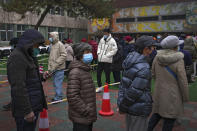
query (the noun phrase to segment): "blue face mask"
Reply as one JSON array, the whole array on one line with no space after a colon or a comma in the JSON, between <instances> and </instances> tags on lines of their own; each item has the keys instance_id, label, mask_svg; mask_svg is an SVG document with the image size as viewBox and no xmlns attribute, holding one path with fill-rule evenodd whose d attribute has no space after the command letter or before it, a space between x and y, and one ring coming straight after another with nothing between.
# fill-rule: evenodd
<instances>
[{"instance_id":1,"label":"blue face mask","mask_svg":"<svg viewBox=\"0 0 197 131\"><path fill-rule=\"evenodd\" d=\"M108 35L105 35L103 36L105 40L106 39L108 38Z\"/></svg>"},{"instance_id":2,"label":"blue face mask","mask_svg":"<svg viewBox=\"0 0 197 131\"><path fill-rule=\"evenodd\" d=\"M37 57L37 56L40 52L41 51L37 48L34 48L33 51L33 56L36 57Z\"/></svg>"},{"instance_id":3,"label":"blue face mask","mask_svg":"<svg viewBox=\"0 0 197 131\"><path fill-rule=\"evenodd\" d=\"M178 51L180 51L181 50L179 45L178 47Z\"/></svg>"},{"instance_id":4,"label":"blue face mask","mask_svg":"<svg viewBox=\"0 0 197 131\"><path fill-rule=\"evenodd\" d=\"M160 39L161 37L162 36L157 36L157 39Z\"/></svg>"},{"instance_id":5,"label":"blue face mask","mask_svg":"<svg viewBox=\"0 0 197 131\"><path fill-rule=\"evenodd\" d=\"M11 49L14 49L14 46L12 44Z\"/></svg>"},{"instance_id":6,"label":"blue face mask","mask_svg":"<svg viewBox=\"0 0 197 131\"><path fill-rule=\"evenodd\" d=\"M49 38L49 40L52 44L53 42L53 38Z\"/></svg>"},{"instance_id":7,"label":"blue face mask","mask_svg":"<svg viewBox=\"0 0 197 131\"><path fill-rule=\"evenodd\" d=\"M90 64L92 62L93 58L93 57L92 53L88 53L90 54L84 54L83 57L83 62L86 64Z\"/></svg>"}]
</instances>

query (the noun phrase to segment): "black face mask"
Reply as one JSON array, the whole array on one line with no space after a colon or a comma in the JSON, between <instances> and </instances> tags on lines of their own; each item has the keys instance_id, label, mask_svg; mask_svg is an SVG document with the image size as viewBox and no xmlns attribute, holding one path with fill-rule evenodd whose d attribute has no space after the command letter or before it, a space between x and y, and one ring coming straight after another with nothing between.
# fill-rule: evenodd
<instances>
[{"instance_id":1,"label":"black face mask","mask_svg":"<svg viewBox=\"0 0 197 131\"><path fill-rule=\"evenodd\" d=\"M33 47L32 47L27 50L27 51L29 55L33 57Z\"/></svg>"}]
</instances>

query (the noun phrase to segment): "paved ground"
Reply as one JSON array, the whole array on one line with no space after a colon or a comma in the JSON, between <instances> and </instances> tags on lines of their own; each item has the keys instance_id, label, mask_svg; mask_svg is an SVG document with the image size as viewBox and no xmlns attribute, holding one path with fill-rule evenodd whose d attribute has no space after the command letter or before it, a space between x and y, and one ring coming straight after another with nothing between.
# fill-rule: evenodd
<instances>
[{"instance_id":1,"label":"paved ground","mask_svg":"<svg viewBox=\"0 0 197 131\"><path fill-rule=\"evenodd\" d=\"M68 118L67 111L68 105L67 107L67 102L65 102L58 104L49 106L49 113L50 127L50 131L72 131L72 124ZM94 131L124 131L125 129L125 120L124 115L119 115L116 111L113 116L109 117L102 117L98 115L98 119L97 121L94 125ZM172 130L175 131L197 131L197 103L193 102L191 102L185 105L185 112L182 118L180 118L181 124L182 125L178 125ZM0 131L16 131L15 126L15 124L10 112L0 111L0 127ZM9 85L7 84L2 84L4 85L0 85L0 110L1 110L2 105L3 105L9 102L10 98L9 96L10 92ZM48 101L51 101L50 100L54 94L53 92L52 83L47 81L44 85L47 96ZM116 108L117 90L111 90L111 104L113 111L114 109L115 112ZM100 110L102 98L102 94L97 94L97 107L98 111ZM162 123L162 122L157 126L156 131L161 131L161 127ZM64 94L67 90L64 88ZM66 83L64 83L64 87L65 87L66 87Z\"/></svg>"}]
</instances>

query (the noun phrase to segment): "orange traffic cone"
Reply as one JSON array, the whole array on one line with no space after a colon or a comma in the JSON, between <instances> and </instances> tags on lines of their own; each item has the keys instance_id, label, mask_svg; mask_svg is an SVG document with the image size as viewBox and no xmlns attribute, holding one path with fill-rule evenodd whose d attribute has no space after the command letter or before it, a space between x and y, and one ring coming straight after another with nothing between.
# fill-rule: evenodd
<instances>
[{"instance_id":1,"label":"orange traffic cone","mask_svg":"<svg viewBox=\"0 0 197 131\"><path fill-rule=\"evenodd\" d=\"M103 98L102 103L102 108L99 112L100 115L106 116L110 116L114 114L113 110L111 110L110 101L109 87L107 83L104 88Z\"/></svg>"},{"instance_id":2,"label":"orange traffic cone","mask_svg":"<svg viewBox=\"0 0 197 131\"><path fill-rule=\"evenodd\" d=\"M40 117L39 126L39 131L51 131L49 129L49 125L48 114L46 109L43 109L43 112L40 113Z\"/></svg>"}]
</instances>

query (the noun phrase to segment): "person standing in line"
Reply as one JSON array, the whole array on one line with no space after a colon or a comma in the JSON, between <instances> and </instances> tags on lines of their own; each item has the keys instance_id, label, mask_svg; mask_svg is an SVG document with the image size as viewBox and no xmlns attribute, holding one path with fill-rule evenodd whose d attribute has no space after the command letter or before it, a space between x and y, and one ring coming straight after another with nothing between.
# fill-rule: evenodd
<instances>
[{"instance_id":1,"label":"person standing in line","mask_svg":"<svg viewBox=\"0 0 197 131\"><path fill-rule=\"evenodd\" d=\"M125 36L124 39L123 54L124 59L126 59L127 55L131 52L135 50L135 45L134 47L135 40L130 36Z\"/></svg>"},{"instance_id":2,"label":"person standing in line","mask_svg":"<svg viewBox=\"0 0 197 131\"><path fill-rule=\"evenodd\" d=\"M36 30L32 29L28 29L24 33L19 39L18 43L8 59L7 66L7 70L8 80L10 84L11 88L11 94L12 114L15 119L16 124L17 128L17 131L35 131L36 125L37 120L40 112L42 112L43 108L47 109L47 105L45 97L41 79L39 72L39 68L36 57L34 55L39 46L45 42L44 38L41 33Z\"/></svg>"},{"instance_id":3,"label":"person standing in line","mask_svg":"<svg viewBox=\"0 0 197 131\"><path fill-rule=\"evenodd\" d=\"M183 103L188 102L189 100L188 85L184 64L184 59L183 61L184 56L183 53L178 51L178 46L183 43L183 41L178 39L178 38L179 37L171 35L173 36L169 36L162 40L161 45L163 49L163 50L158 51L158 52L153 62L152 69L152 75L155 79L155 88L153 96L153 114L149 121L148 131L153 131L153 130L160 120L161 119L165 120L164 121L162 131L172 131L175 122L178 117L182 115L183 111Z\"/></svg>"},{"instance_id":4,"label":"person standing in line","mask_svg":"<svg viewBox=\"0 0 197 131\"><path fill-rule=\"evenodd\" d=\"M66 68L67 70L70 64L74 59L74 53L72 48L69 44L68 42L67 44L67 39L64 39L63 42L64 45L66 50L67 55L66 60ZM69 74L67 72L69 71L66 71L67 76Z\"/></svg>"},{"instance_id":5,"label":"person standing in line","mask_svg":"<svg viewBox=\"0 0 197 131\"><path fill-rule=\"evenodd\" d=\"M52 101L56 101L61 100L63 99L62 86L64 78L64 75L65 63L67 55L65 47L62 43L62 42L59 41L59 37L58 32L52 32L51 31L49 40L52 44L51 49L49 57L48 66L48 72L47 70L44 74L45 76L50 75L54 76L53 77L53 83L55 90L55 96L52 100Z\"/></svg>"},{"instance_id":6,"label":"person standing in line","mask_svg":"<svg viewBox=\"0 0 197 131\"><path fill-rule=\"evenodd\" d=\"M124 60L123 65L123 76L119 88L117 104L118 104L120 114L121 113L125 113L126 115L126 131L147 131L148 123L148 117L151 113L152 109L152 105L151 86L151 75L150 66L147 60L147 58L152 52L154 48L153 45L155 42L151 36L142 36L137 39L136 44L136 50L128 54L127 58Z\"/></svg>"},{"instance_id":7,"label":"person standing in line","mask_svg":"<svg viewBox=\"0 0 197 131\"><path fill-rule=\"evenodd\" d=\"M113 71L113 75L115 82L116 83L117 83L121 81L121 77L122 65L124 59L123 56L123 48L119 42L120 41L116 40L118 49L117 53L113 56L113 61L111 67L112 73Z\"/></svg>"},{"instance_id":8,"label":"person standing in line","mask_svg":"<svg viewBox=\"0 0 197 131\"><path fill-rule=\"evenodd\" d=\"M106 79L106 83L108 83L109 85L110 81L111 66L113 59L113 57L116 53L118 49L117 50L117 46L116 42L110 33L110 29L104 29L104 35L101 39L99 43L97 53L98 57L98 61L97 78L98 86L101 87L102 85L101 78L103 70L104 70Z\"/></svg>"},{"instance_id":9,"label":"person standing in line","mask_svg":"<svg viewBox=\"0 0 197 131\"><path fill-rule=\"evenodd\" d=\"M87 39L86 38L82 38L81 41L83 43L87 43Z\"/></svg>"},{"instance_id":10,"label":"person standing in line","mask_svg":"<svg viewBox=\"0 0 197 131\"><path fill-rule=\"evenodd\" d=\"M92 70L91 69L90 65L93 59L92 50L91 46L87 43L78 43L73 46L74 53L76 60L75 60L71 63L69 67L68 86L67 91L68 107L69 118L73 123L73 131L92 131L93 125L93 123L97 120L96 101L96 92L94 83L90 72Z\"/></svg>"}]
</instances>

